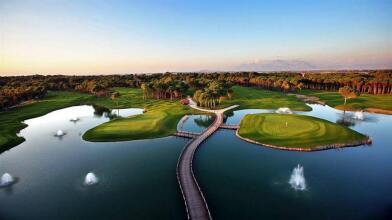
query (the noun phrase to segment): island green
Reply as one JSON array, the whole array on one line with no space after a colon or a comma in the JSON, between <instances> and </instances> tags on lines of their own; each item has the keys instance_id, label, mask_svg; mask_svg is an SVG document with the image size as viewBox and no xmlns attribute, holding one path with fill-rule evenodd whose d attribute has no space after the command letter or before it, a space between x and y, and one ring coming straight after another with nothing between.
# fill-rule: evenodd
<instances>
[{"instance_id":1,"label":"island green","mask_svg":"<svg viewBox=\"0 0 392 220\"><path fill-rule=\"evenodd\" d=\"M357 145L368 142L368 137L355 131L341 125L337 124L321 119L309 116L285 114L265 113L261 114L254 114L246 115L242 120L238 132L238 136L248 140L251 142L255 142L273 147L290 150L290 148L297 150L313 150L317 149L339 147Z\"/></svg>"}]
</instances>

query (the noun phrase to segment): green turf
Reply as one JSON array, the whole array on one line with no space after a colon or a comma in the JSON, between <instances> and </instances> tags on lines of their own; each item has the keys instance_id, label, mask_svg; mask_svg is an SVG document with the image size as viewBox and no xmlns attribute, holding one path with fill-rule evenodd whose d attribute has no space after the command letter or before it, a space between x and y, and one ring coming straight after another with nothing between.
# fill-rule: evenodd
<instances>
[{"instance_id":1,"label":"green turf","mask_svg":"<svg viewBox=\"0 0 392 220\"><path fill-rule=\"evenodd\" d=\"M91 141L113 141L141 139L167 136L176 132L177 123L183 115L188 114L196 113L200 114L202 112L197 112L189 107L181 105L178 100L171 101L165 100L142 99L142 92L140 89L128 88L114 88L114 90L120 92L121 96L118 100L119 108L147 108L147 113L136 117L116 119L98 126L88 131L84 136L85 139ZM24 141L24 138L15 135L27 125L21 122L30 118L41 116L55 110L75 105L84 104L94 104L113 109L117 108L117 102L105 97L99 98L86 94L71 92L49 92L47 96L41 101L0 113L0 152L8 149Z\"/></svg>"},{"instance_id":2,"label":"green turf","mask_svg":"<svg viewBox=\"0 0 392 220\"><path fill-rule=\"evenodd\" d=\"M188 106L184 106L177 100L159 100L151 99L143 100L142 90L138 89L115 88L121 94L119 101L120 108L144 108L148 111L142 115L126 118L122 118L109 121L89 130L83 135L83 139L90 141L115 141L132 140L164 137L172 134L176 132L178 121L186 114L204 114L194 110ZM111 108L116 108L116 103L110 99L104 98L96 98L93 103Z\"/></svg>"},{"instance_id":3,"label":"green turf","mask_svg":"<svg viewBox=\"0 0 392 220\"><path fill-rule=\"evenodd\" d=\"M302 101L293 96L289 96L281 92L265 90L257 88L243 87L237 86L233 86L232 88L234 92L232 99L226 99L218 106L221 108L237 104L240 105L238 109L276 109L282 107L288 107L293 110L304 111L310 111L311 107L308 106Z\"/></svg>"},{"instance_id":4,"label":"green turf","mask_svg":"<svg viewBox=\"0 0 392 220\"><path fill-rule=\"evenodd\" d=\"M327 105L343 110L363 110L367 108L374 108L388 110L392 110L392 95L378 95L362 94L357 97L352 99L348 99L345 107L344 104L344 98L337 92L318 91L314 90L302 90L300 94L319 97L321 101L324 101Z\"/></svg>"},{"instance_id":5,"label":"green turf","mask_svg":"<svg viewBox=\"0 0 392 220\"><path fill-rule=\"evenodd\" d=\"M88 131L84 134L83 138L89 141L113 141L143 139L167 136L174 133L178 122L183 115L195 113L190 107L181 105L178 100L159 100L151 99L143 100L142 90L133 88L113 88L122 95L118 98L119 108L146 108L147 112L142 115L130 118L126 118L116 119L98 126ZM31 118L40 116L54 110L74 105L83 104L96 104L113 109L117 108L117 102L107 98L98 98L90 95L73 92L49 92L46 98L39 102L21 107L16 108L7 112L0 113L0 151L5 150L22 142L25 139L15 136L17 132L27 126L21 121ZM241 104L240 108L270 108L289 107L295 110L310 110L310 108L294 97L287 96L279 92L275 92L257 89L234 86L233 89L235 93L233 99L225 101L221 107L237 104ZM203 112L197 112L199 115Z\"/></svg>"},{"instance_id":6,"label":"green turf","mask_svg":"<svg viewBox=\"0 0 392 220\"><path fill-rule=\"evenodd\" d=\"M242 137L256 141L263 144L267 144L284 147L307 148L335 144L349 144L364 140L366 140L366 136L361 134L346 127L321 119L309 116L297 115L266 113L254 114L247 115L242 119L238 133Z\"/></svg>"},{"instance_id":7,"label":"green turf","mask_svg":"<svg viewBox=\"0 0 392 220\"><path fill-rule=\"evenodd\" d=\"M55 110L87 102L91 97L90 95L73 92L49 92L43 100L7 111L0 113L0 152L8 149L24 141L24 137L19 137L15 134L27 126L23 121L30 118L37 117Z\"/></svg>"}]
</instances>

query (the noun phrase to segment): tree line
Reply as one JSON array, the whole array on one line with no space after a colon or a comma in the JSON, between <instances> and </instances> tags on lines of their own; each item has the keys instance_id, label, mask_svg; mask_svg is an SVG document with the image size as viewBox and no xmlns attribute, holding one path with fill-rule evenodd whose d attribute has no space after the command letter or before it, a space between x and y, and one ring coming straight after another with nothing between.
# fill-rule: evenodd
<instances>
[{"instance_id":1,"label":"tree line","mask_svg":"<svg viewBox=\"0 0 392 220\"><path fill-rule=\"evenodd\" d=\"M40 75L0 77L0 109L5 109L23 102L44 97L47 91L77 91L92 94L98 96L110 96L110 92L113 87L126 87L141 88L145 99L149 98L162 99L179 99L189 95L193 96L199 105L210 107L216 106L225 98L229 98L233 95L230 86L235 85L254 87L285 92L295 92L304 89L309 89L331 91L338 92L341 87L351 88L357 94L365 93L377 95L382 94L392 94L392 70L371 70L369 71L349 71L317 72L273 72L269 73L251 72L230 72L202 73L168 73L146 74L106 75L84 76L74 76L56 75L46 76Z\"/></svg>"},{"instance_id":2,"label":"tree line","mask_svg":"<svg viewBox=\"0 0 392 220\"><path fill-rule=\"evenodd\" d=\"M274 89L284 91L297 91L303 89L308 89L330 91L338 92L341 87L347 86L359 93L364 93L377 95L382 94L392 94L392 71L384 70L377 70L379 71L357 72L337 72L315 73L310 72L292 73L242 73L234 74L230 79L239 85L259 87L267 89Z\"/></svg>"},{"instance_id":3,"label":"tree line","mask_svg":"<svg viewBox=\"0 0 392 220\"><path fill-rule=\"evenodd\" d=\"M217 104L220 104L226 97L231 98L233 94L233 90L230 89L231 85L231 84L228 83L223 81L210 81L206 87L202 89L196 90L193 96L194 101L196 101L198 106L206 107L211 108L215 108Z\"/></svg>"}]
</instances>

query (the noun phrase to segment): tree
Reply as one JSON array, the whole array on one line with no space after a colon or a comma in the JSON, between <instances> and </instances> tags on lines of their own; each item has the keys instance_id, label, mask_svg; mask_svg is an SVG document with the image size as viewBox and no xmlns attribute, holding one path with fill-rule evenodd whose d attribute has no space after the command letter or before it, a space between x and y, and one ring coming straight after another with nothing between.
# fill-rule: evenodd
<instances>
[{"instance_id":1,"label":"tree","mask_svg":"<svg viewBox=\"0 0 392 220\"><path fill-rule=\"evenodd\" d=\"M297 88L301 91L302 91L302 89L304 86L305 85L301 82L297 84L296 87Z\"/></svg>"},{"instance_id":2,"label":"tree","mask_svg":"<svg viewBox=\"0 0 392 220\"><path fill-rule=\"evenodd\" d=\"M229 99L232 99L233 93L234 93L232 89L228 89L227 91L227 95Z\"/></svg>"},{"instance_id":3,"label":"tree","mask_svg":"<svg viewBox=\"0 0 392 220\"><path fill-rule=\"evenodd\" d=\"M348 86L344 86L344 87L339 88L339 92L344 98L344 105L346 105L347 99L355 98L357 96L355 92L352 88Z\"/></svg>"},{"instance_id":4,"label":"tree","mask_svg":"<svg viewBox=\"0 0 392 220\"><path fill-rule=\"evenodd\" d=\"M118 113L118 116L120 116L119 111L119 105L118 98L121 96L119 92L113 92L111 95L111 99L116 101Z\"/></svg>"},{"instance_id":5,"label":"tree","mask_svg":"<svg viewBox=\"0 0 392 220\"><path fill-rule=\"evenodd\" d=\"M144 83L142 83L141 86L141 88L143 92L143 99L145 100L147 98L148 92L148 86Z\"/></svg>"}]
</instances>

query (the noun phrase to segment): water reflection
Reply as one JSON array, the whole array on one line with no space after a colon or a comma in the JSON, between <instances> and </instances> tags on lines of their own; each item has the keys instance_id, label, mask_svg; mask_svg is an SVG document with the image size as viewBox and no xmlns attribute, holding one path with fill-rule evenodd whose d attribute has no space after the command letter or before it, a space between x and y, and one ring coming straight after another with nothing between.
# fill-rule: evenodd
<instances>
[{"instance_id":1,"label":"water reflection","mask_svg":"<svg viewBox=\"0 0 392 220\"><path fill-rule=\"evenodd\" d=\"M355 126L355 124L356 120L352 117L350 113L345 114L347 113L345 111L342 113L338 113L338 116L339 114L337 121L336 119L336 123L344 126L349 127Z\"/></svg>"},{"instance_id":2,"label":"water reflection","mask_svg":"<svg viewBox=\"0 0 392 220\"><path fill-rule=\"evenodd\" d=\"M97 105L93 105L94 111L94 115L98 117L100 117L105 116L105 117L111 113L110 109L107 108L102 106Z\"/></svg>"},{"instance_id":3,"label":"water reflection","mask_svg":"<svg viewBox=\"0 0 392 220\"><path fill-rule=\"evenodd\" d=\"M28 127L22 130L20 135L26 138L25 142L0 155L0 173L9 172L14 177L21 177L17 184L0 189L0 205L0 219L158 219L186 219L184 205L175 175L176 162L183 146L188 140L174 137L137 141L110 143L93 143L83 141L80 136L87 130L110 119L103 114L112 114L107 110L89 106L77 106L52 112L42 117L26 120ZM392 184L392 153L390 133L392 126L392 116L377 114L364 113L364 120L355 122L352 129L371 136L373 140L373 147L357 147L308 153L280 151L250 144L237 138L234 131L221 129L207 140L198 151L194 165L195 174L207 198L214 219L285 219L289 217L295 219L378 219L392 203L390 188ZM306 168L306 182L311 189L299 192L294 191L287 182L293 169L298 163ZM310 105L314 109L309 112L294 112L298 114L314 116L334 122L341 119L343 112L326 106ZM206 115L189 117L182 129L198 132L205 128L213 119ZM246 110L234 111L227 116L226 124L238 124L244 115L254 113L273 112L273 110ZM99 178L100 183L93 187L82 187L89 171ZM67 134L62 141L52 135L60 128ZM140 113L142 109L136 109L119 116L124 117ZM79 117L78 123L72 123L68 120L73 117ZM352 118L353 112L346 112L346 117ZM297 178L295 183L301 183L301 178ZM107 204L116 204L115 209Z\"/></svg>"},{"instance_id":4,"label":"water reflection","mask_svg":"<svg viewBox=\"0 0 392 220\"><path fill-rule=\"evenodd\" d=\"M186 218L182 200L174 173L178 156L187 140L179 138L170 137L157 139L110 143L95 143L83 141L80 135L89 129L110 120L107 116L107 109L85 105L72 107L58 110L37 118L29 119L24 122L29 126L19 132L27 141L0 154L0 175L7 172L11 174L14 180L21 179L15 184L0 188L0 219L19 219L23 220L46 219L66 220L71 219L180 219ZM143 113L141 109L129 109L124 111L120 109L121 118ZM66 134L62 140L53 136L60 128ZM84 187L84 181L89 184L94 183L99 179L99 183L91 187ZM70 121L73 116L80 119L76 124ZM8 182L9 178L5 176L2 182ZM115 209L107 204L117 204Z\"/></svg>"},{"instance_id":5,"label":"water reflection","mask_svg":"<svg viewBox=\"0 0 392 220\"><path fill-rule=\"evenodd\" d=\"M252 145L237 138L234 131L221 129L208 139L197 152L194 168L199 184L203 187L203 191L208 199L209 206L215 208L211 215L215 219L290 219L387 219L385 214L392 203L392 197L388 196L391 192L392 178L392 153L390 132L392 128L392 115L364 113L364 120L353 120L355 112L345 112L326 106L311 104L313 110L308 112L294 112L298 114L313 116L334 122L342 119L352 121L351 129L370 136L373 141L372 147L363 146L306 153L275 150L257 145ZM293 168L299 164L306 168L306 184L312 188L301 192L293 190L287 182ZM271 112L271 110L256 110L235 110L233 116L227 119L227 124L238 124L245 114ZM302 183L301 173L297 168L292 183Z\"/></svg>"},{"instance_id":6,"label":"water reflection","mask_svg":"<svg viewBox=\"0 0 392 220\"><path fill-rule=\"evenodd\" d=\"M189 115L187 116L186 116L185 120L180 121L180 122L177 127L177 130L182 131L195 132L200 133L210 125L212 124L215 118L215 116L211 115Z\"/></svg>"}]
</instances>

